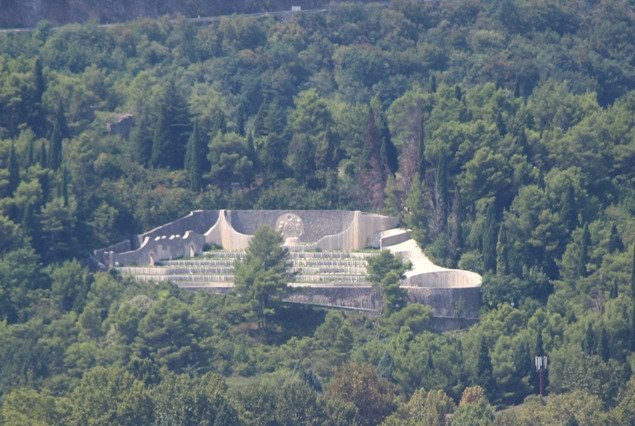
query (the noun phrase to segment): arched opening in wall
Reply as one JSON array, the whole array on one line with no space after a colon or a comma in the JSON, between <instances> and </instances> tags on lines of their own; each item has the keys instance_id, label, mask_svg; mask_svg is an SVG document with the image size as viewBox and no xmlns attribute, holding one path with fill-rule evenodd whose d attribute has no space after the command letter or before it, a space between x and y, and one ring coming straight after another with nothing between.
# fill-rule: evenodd
<instances>
[{"instance_id":1,"label":"arched opening in wall","mask_svg":"<svg viewBox=\"0 0 635 426\"><path fill-rule=\"evenodd\" d=\"M150 252L149 255L149 264L150 266L154 266L156 261L156 257L155 257L154 253Z\"/></svg>"},{"instance_id":2,"label":"arched opening in wall","mask_svg":"<svg viewBox=\"0 0 635 426\"><path fill-rule=\"evenodd\" d=\"M196 253L196 251L193 244L190 244L189 247L189 257L195 257Z\"/></svg>"}]
</instances>

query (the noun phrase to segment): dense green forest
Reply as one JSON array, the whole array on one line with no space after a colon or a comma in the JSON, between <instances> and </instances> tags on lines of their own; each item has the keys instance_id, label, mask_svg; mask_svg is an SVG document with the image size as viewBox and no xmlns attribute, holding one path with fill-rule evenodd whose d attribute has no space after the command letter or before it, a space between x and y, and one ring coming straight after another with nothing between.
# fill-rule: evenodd
<instances>
[{"instance_id":1,"label":"dense green forest","mask_svg":"<svg viewBox=\"0 0 635 426\"><path fill-rule=\"evenodd\" d=\"M545 0L394 0L382 7L345 3L324 13L298 14L288 18L231 16L201 27L182 18L141 20L108 28L90 24L54 28L42 21L33 32L0 33L0 424L360 424L484 425L489 424L632 424L635 414L635 216L635 66L634 13L631 2L618 0L552 2ZM197 208L272 208L361 209L399 216L431 258L443 265L474 270L483 275L481 320L469 329L450 333L432 332L429 307L395 303L378 318L350 312L317 310L267 301L260 313L238 293L220 296L182 291L171 286L139 284L111 273L88 271L89 251L169 221ZM547 399L537 397L533 355L548 355ZM372 271L376 281L393 285L402 267L388 259ZM135 122L128 136L107 131L107 125L128 112ZM273 269L278 285L273 291L284 289L284 274Z\"/></svg>"}]
</instances>

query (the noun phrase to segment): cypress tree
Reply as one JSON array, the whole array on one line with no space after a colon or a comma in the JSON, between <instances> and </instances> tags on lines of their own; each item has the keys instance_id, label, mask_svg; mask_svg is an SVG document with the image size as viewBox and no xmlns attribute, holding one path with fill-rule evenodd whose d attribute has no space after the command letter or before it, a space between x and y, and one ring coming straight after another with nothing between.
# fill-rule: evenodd
<instances>
[{"instance_id":1,"label":"cypress tree","mask_svg":"<svg viewBox=\"0 0 635 426\"><path fill-rule=\"evenodd\" d=\"M45 142L43 139L40 143L39 151L38 160L39 165L43 168L47 168L47 159L48 157Z\"/></svg>"},{"instance_id":2,"label":"cypress tree","mask_svg":"<svg viewBox=\"0 0 635 426\"><path fill-rule=\"evenodd\" d=\"M419 166L418 171L420 179L424 181L426 169L425 150L425 117L423 113L422 113L420 121L419 158Z\"/></svg>"},{"instance_id":3,"label":"cypress tree","mask_svg":"<svg viewBox=\"0 0 635 426\"><path fill-rule=\"evenodd\" d=\"M53 122L53 128L50 137L50 145L48 165L52 170L58 170L62 164L63 156L63 139L68 137L68 130L63 107L59 106Z\"/></svg>"},{"instance_id":4,"label":"cypress tree","mask_svg":"<svg viewBox=\"0 0 635 426\"><path fill-rule=\"evenodd\" d=\"M589 250L589 246L591 242L591 238L587 223L584 224L583 230L579 256L577 272L579 277L584 277L588 275L587 266L589 260L589 256L588 252Z\"/></svg>"},{"instance_id":5,"label":"cypress tree","mask_svg":"<svg viewBox=\"0 0 635 426\"><path fill-rule=\"evenodd\" d=\"M507 132L507 127L505 123L504 119L500 111L498 111L496 117L496 125L500 135L504 136Z\"/></svg>"},{"instance_id":6,"label":"cypress tree","mask_svg":"<svg viewBox=\"0 0 635 426\"><path fill-rule=\"evenodd\" d=\"M494 379L490 353L483 338L480 342L478 361L477 359L476 384L482 387L485 391L488 397L488 400L494 402L497 397L497 384Z\"/></svg>"},{"instance_id":7,"label":"cypress tree","mask_svg":"<svg viewBox=\"0 0 635 426\"><path fill-rule=\"evenodd\" d=\"M506 229L503 222L501 223L498 234L498 238L496 248L497 255L496 264L496 270L497 274L502 276L510 274L509 267L509 259L508 246L506 234Z\"/></svg>"},{"instance_id":8,"label":"cypress tree","mask_svg":"<svg viewBox=\"0 0 635 426\"><path fill-rule=\"evenodd\" d=\"M514 388L514 391L518 392L515 397L514 403L522 402L526 396L526 392L522 392L523 386L521 384L525 378L530 378L533 370L532 355L529 346L526 342L521 342L514 347L513 358L513 362L515 374L514 376L517 384Z\"/></svg>"},{"instance_id":9,"label":"cypress tree","mask_svg":"<svg viewBox=\"0 0 635 426\"><path fill-rule=\"evenodd\" d=\"M8 196L12 196L19 184L20 180L20 168L15 149L15 144L12 142L11 146L8 164L9 177L8 178Z\"/></svg>"},{"instance_id":10,"label":"cypress tree","mask_svg":"<svg viewBox=\"0 0 635 426\"><path fill-rule=\"evenodd\" d=\"M175 169L183 168L184 163L185 149L189 135L190 129L190 116L186 100L184 98L177 89L174 81L170 81L167 86L159 105L156 124L153 137L152 151L150 162L153 166Z\"/></svg>"},{"instance_id":11,"label":"cypress tree","mask_svg":"<svg viewBox=\"0 0 635 426\"><path fill-rule=\"evenodd\" d=\"M239 135L244 136L245 136L245 124L247 119L245 109L244 103L240 103L240 104L237 111L236 126L236 130Z\"/></svg>"},{"instance_id":12,"label":"cypress tree","mask_svg":"<svg viewBox=\"0 0 635 426\"><path fill-rule=\"evenodd\" d=\"M454 92L455 90L455 98L459 101L463 100L462 99L462 91L459 85L455 85Z\"/></svg>"},{"instance_id":13,"label":"cypress tree","mask_svg":"<svg viewBox=\"0 0 635 426\"><path fill-rule=\"evenodd\" d=\"M333 136L330 128L328 126L324 132L321 141L317 144L316 151L316 165L318 170L324 171L335 166L336 165L335 150L335 145Z\"/></svg>"},{"instance_id":14,"label":"cypress tree","mask_svg":"<svg viewBox=\"0 0 635 426\"><path fill-rule=\"evenodd\" d=\"M448 207L448 189L447 168L445 150L442 148L439 152L437 158L437 164L435 178L435 190L437 197L437 208L441 214L440 221L441 219L440 227L443 232L447 229Z\"/></svg>"},{"instance_id":15,"label":"cypress tree","mask_svg":"<svg viewBox=\"0 0 635 426\"><path fill-rule=\"evenodd\" d=\"M592 328L591 322L589 323L586 330L582 344L582 348L585 353L589 355L596 353L597 347L597 343L596 336Z\"/></svg>"},{"instance_id":16,"label":"cypress tree","mask_svg":"<svg viewBox=\"0 0 635 426\"><path fill-rule=\"evenodd\" d=\"M386 165L391 174L396 173L399 165L398 152L396 147L392 141L387 119L381 107L376 113L378 114L378 121L382 145L382 154L385 158Z\"/></svg>"},{"instance_id":17,"label":"cypress tree","mask_svg":"<svg viewBox=\"0 0 635 426\"><path fill-rule=\"evenodd\" d=\"M207 145L200 128L198 120L196 120L192 131L190 135L186 149L185 167L187 174L190 189L193 191L199 191L203 185L203 175L208 168L207 151Z\"/></svg>"},{"instance_id":18,"label":"cypress tree","mask_svg":"<svg viewBox=\"0 0 635 426\"><path fill-rule=\"evenodd\" d=\"M68 171L66 165L64 165L64 166L61 173L61 180L60 187L61 185L60 191L60 195L63 199L63 203L64 207L68 207L69 203L69 195L68 191L69 177Z\"/></svg>"},{"instance_id":19,"label":"cypress tree","mask_svg":"<svg viewBox=\"0 0 635 426\"><path fill-rule=\"evenodd\" d=\"M217 108L212 112L211 119L211 130L210 135L216 135L217 131L223 134L227 133L226 117L224 113L221 109Z\"/></svg>"},{"instance_id":20,"label":"cypress tree","mask_svg":"<svg viewBox=\"0 0 635 426\"><path fill-rule=\"evenodd\" d=\"M563 222L567 230L571 232L578 227L578 216L575 199L575 195L573 185L569 182L566 189L561 213Z\"/></svg>"},{"instance_id":21,"label":"cypress tree","mask_svg":"<svg viewBox=\"0 0 635 426\"><path fill-rule=\"evenodd\" d=\"M401 206L400 199L396 185L394 175L389 175L387 180L385 192L384 210L386 214L392 216L397 217L401 217Z\"/></svg>"},{"instance_id":22,"label":"cypress tree","mask_svg":"<svg viewBox=\"0 0 635 426\"><path fill-rule=\"evenodd\" d=\"M437 82L435 74L432 74L430 78L430 87L431 93L436 93L437 89Z\"/></svg>"},{"instance_id":23,"label":"cypress tree","mask_svg":"<svg viewBox=\"0 0 635 426\"><path fill-rule=\"evenodd\" d=\"M612 253L616 251L624 251L624 245L621 239L615 224L612 224L609 237L608 246L607 248L609 253Z\"/></svg>"},{"instance_id":24,"label":"cypress tree","mask_svg":"<svg viewBox=\"0 0 635 426\"><path fill-rule=\"evenodd\" d=\"M612 299L616 299L618 296L618 286L616 282L612 283L609 289L609 298Z\"/></svg>"},{"instance_id":25,"label":"cypress tree","mask_svg":"<svg viewBox=\"0 0 635 426\"><path fill-rule=\"evenodd\" d=\"M421 181L416 174L404 203L404 219L406 226L412 230L413 237L419 244L423 244L425 237L425 232L427 228L427 217L424 205L424 189Z\"/></svg>"},{"instance_id":26,"label":"cypress tree","mask_svg":"<svg viewBox=\"0 0 635 426\"><path fill-rule=\"evenodd\" d=\"M605 327L602 325L600 332L600 337L598 343L598 348L597 352L604 361L608 361L610 357L610 347L608 335Z\"/></svg>"},{"instance_id":27,"label":"cypress tree","mask_svg":"<svg viewBox=\"0 0 635 426\"><path fill-rule=\"evenodd\" d=\"M482 237L482 249L483 267L485 271L496 271L497 261L497 239L498 229L496 217L495 203L492 201L488 207Z\"/></svg>"},{"instance_id":28,"label":"cypress tree","mask_svg":"<svg viewBox=\"0 0 635 426\"><path fill-rule=\"evenodd\" d=\"M31 137L33 138L29 138L29 140L27 148L27 156L25 166L27 168L33 165L35 160L35 138Z\"/></svg>"},{"instance_id":29,"label":"cypress tree","mask_svg":"<svg viewBox=\"0 0 635 426\"><path fill-rule=\"evenodd\" d=\"M450 240L449 242L450 246L450 253L454 261L458 261L461 251L463 238L462 231L462 219L461 196L459 188L457 187L454 192L454 197L452 205L452 214Z\"/></svg>"},{"instance_id":30,"label":"cypress tree","mask_svg":"<svg viewBox=\"0 0 635 426\"><path fill-rule=\"evenodd\" d=\"M264 126L265 116L267 115L268 107L267 103L263 102L260 106L256 115L254 119L253 130L253 134L257 137L266 135Z\"/></svg>"},{"instance_id":31,"label":"cypress tree","mask_svg":"<svg viewBox=\"0 0 635 426\"><path fill-rule=\"evenodd\" d=\"M153 135L151 123L151 118L146 111L141 111L133 129L131 135L132 144L134 148L134 152L133 157L138 163L145 166L149 165L152 153L153 139Z\"/></svg>"},{"instance_id":32,"label":"cypress tree","mask_svg":"<svg viewBox=\"0 0 635 426\"><path fill-rule=\"evenodd\" d=\"M280 106L277 101L272 101L274 102L269 103L266 113L263 120L263 129L264 135L277 135L281 134L284 130L286 126L286 116L283 109Z\"/></svg>"},{"instance_id":33,"label":"cypress tree","mask_svg":"<svg viewBox=\"0 0 635 426\"><path fill-rule=\"evenodd\" d=\"M43 69L41 59L38 57L35 62L33 70L34 88L32 96L32 105L28 122L30 128L39 136L43 136L45 133L46 124L45 113L42 103L42 97L46 89L46 80L43 74Z\"/></svg>"},{"instance_id":34,"label":"cypress tree","mask_svg":"<svg viewBox=\"0 0 635 426\"><path fill-rule=\"evenodd\" d=\"M540 331L538 331L536 340L535 351L535 355L538 356L543 356L545 355L544 351L542 335Z\"/></svg>"}]
</instances>

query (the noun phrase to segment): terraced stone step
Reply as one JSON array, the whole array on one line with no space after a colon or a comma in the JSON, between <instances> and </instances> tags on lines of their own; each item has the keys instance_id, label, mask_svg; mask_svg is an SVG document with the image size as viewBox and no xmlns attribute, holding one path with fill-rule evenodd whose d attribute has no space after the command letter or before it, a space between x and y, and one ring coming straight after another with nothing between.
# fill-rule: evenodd
<instances>
[{"instance_id":1,"label":"terraced stone step","mask_svg":"<svg viewBox=\"0 0 635 426\"><path fill-rule=\"evenodd\" d=\"M243 257L245 252L234 252L213 250L205 253L202 257L183 259L164 260L153 267L118 267L121 273L131 275L142 281L169 281L182 288L210 287L217 288L231 286L235 261ZM303 286L369 286L366 273L367 259L376 254L372 252L351 253L334 251L316 252L293 251L290 256L292 266L289 271L294 274L293 279L294 285Z\"/></svg>"}]
</instances>

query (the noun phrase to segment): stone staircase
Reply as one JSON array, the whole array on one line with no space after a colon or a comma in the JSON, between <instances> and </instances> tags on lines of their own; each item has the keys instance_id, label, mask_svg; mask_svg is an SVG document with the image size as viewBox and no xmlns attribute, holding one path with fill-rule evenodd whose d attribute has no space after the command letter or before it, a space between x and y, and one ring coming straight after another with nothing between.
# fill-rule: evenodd
<instances>
[{"instance_id":1,"label":"stone staircase","mask_svg":"<svg viewBox=\"0 0 635 426\"><path fill-rule=\"evenodd\" d=\"M225 292L233 287L233 266L236 261L244 256L244 252L234 251L212 250L203 253L200 257L170 260L164 260L151 267L147 266L140 267L128 266L117 268L122 274L132 276L139 281L168 281L182 288L206 290L217 292ZM377 252L309 251L301 247L295 247L290 252L291 266L290 270L294 275L289 285L295 287L346 287L353 286L370 287L366 274L367 259L377 254Z\"/></svg>"}]
</instances>

